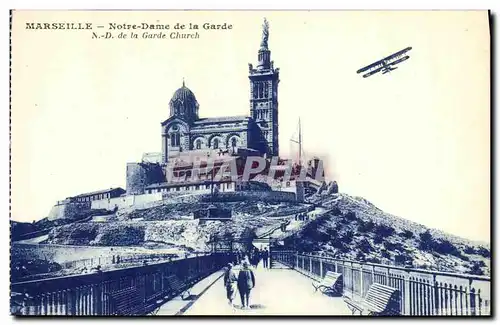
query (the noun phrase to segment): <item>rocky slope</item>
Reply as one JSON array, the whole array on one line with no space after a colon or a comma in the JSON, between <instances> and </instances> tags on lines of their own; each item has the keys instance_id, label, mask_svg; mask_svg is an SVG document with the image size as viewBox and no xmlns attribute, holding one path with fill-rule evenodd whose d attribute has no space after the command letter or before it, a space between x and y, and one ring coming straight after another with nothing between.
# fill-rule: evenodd
<instances>
[{"instance_id":1,"label":"rocky slope","mask_svg":"<svg viewBox=\"0 0 500 325\"><path fill-rule=\"evenodd\" d=\"M109 246L165 245L177 246L183 249L193 251L205 251L210 250L209 241L214 235L221 237L245 238L249 244L256 232L277 226L282 222L282 218L270 216L278 213L290 215L298 211L305 211L309 205L301 204L289 204L279 203L273 204L256 201L251 202L207 203L191 203L167 204L147 209L128 211L105 223L89 222L59 226L52 229L45 243L51 244L74 245ZM231 221L211 221L201 225L199 220L193 220L192 215L195 210L206 208L211 205L217 207L231 208L233 213Z\"/></svg>"},{"instance_id":2,"label":"rocky slope","mask_svg":"<svg viewBox=\"0 0 500 325\"><path fill-rule=\"evenodd\" d=\"M490 252L488 243L479 243L455 236L385 213L365 199L344 194L336 194L323 197L314 197L310 200L330 210L316 219L310 221L299 230L291 234L281 234L287 245L294 245L306 252L320 251L333 257L404 266L452 272L470 273L480 275L490 275Z\"/></svg>"},{"instance_id":3,"label":"rocky slope","mask_svg":"<svg viewBox=\"0 0 500 325\"><path fill-rule=\"evenodd\" d=\"M213 221L203 224L191 217L194 211L208 207L209 203L195 202L191 203L165 204L142 210L126 210L105 223L87 222L56 226L49 233L46 243L71 245L114 246L149 246L160 245L190 251L205 251L210 250L209 240L214 236L243 238L248 245L256 235L277 227L285 221L291 222L285 231L278 230L272 235L284 241L286 246L296 248L305 252L320 252L335 257L355 260L445 271L490 275L490 252L489 245L485 243L477 243L441 232L384 212L363 198L350 196L346 194L329 194L321 196L314 195L309 198L308 204L277 203L273 204L256 201L213 203L217 207L230 208L233 212L233 219L227 222ZM311 215L321 210L325 212L305 221L294 220L295 213L313 209L317 208Z\"/></svg>"}]
</instances>

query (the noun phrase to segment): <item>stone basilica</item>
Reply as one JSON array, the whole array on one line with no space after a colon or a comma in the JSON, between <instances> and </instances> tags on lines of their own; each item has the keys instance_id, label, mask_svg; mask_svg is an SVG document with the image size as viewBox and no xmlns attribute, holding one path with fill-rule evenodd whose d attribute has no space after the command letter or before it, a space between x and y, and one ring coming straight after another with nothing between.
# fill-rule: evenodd
<instances>
[{"instance_id":1,"label":"stone basilica","mask_svg":"<svg viewBox=\"0 0 500 325\"><path fill-rule=\"evenodd\" d=\"M170 112L170 117L162 123L162 148L161 161L164 165L171 159L187 152L209 153L215 151L233 154L248 152L268 157L279 155L278 131L278 96L279 68L274 68L271 58L271 52L268 47L269 29L268 23L264 20L262 39L258 53L258 62L256 68L249 64L250 95L250 116L242 116L199 118L199 105L193 92L183 84L174 94L169 104Z\"/></svg>"},{"instance_id":2,"label":"stone basilica","mask_svg":"<svg viewBox=\"0 0 500 325\"><path fill-rule=\"evenodd\" d=\"M199 118L199 104L194 93L183 82L182 87L175 91L169 103L169 118L161 123L161 153L145 153L141 163L127 163L127 195L151 194L178 191L192 191L207 190L210 184L217 184L222 191L252 186L262 188L264 185L254 181L245 183L233 182L227 174L221 181L210 180L228 160L235 160L239 172L248 156L261 156L266 158L269 166L272 157L279 157L278 128L278 97L279 69L274 67L268 44L269 36L269 23L264 19L262 36L256 66L248 65L248 74L250 85L250 116L234 116ZM174 176L185 177L190 179L182 182L170 182L167 178L172 167ZM214 163L213 169L201 167L209 161ZM194 164L195 159L200 162L200 166ZM190 178L194 174L198 177Z\"/></svg>"},{"instance_id":3,"label":"stone basilica","mask_svg":"<svg viewBox=\"0 0 500 325\"><path fill-rule=\"evenodd\" d=\"M75 214L93 209L102 209L113 210L132 207L144 207L149 204L175 197L179 195L184 198L186 193L211 194L212 199L216 193L224 192L226 199L245 200L249 198L283 202L300 201L304 200L305 188L310 182L297 181L293 175L300 175L300 165L293 165L290 179L283 179L288 167L283 164L271 167L271 157L279 157L278 128L278 97L279 69L274 67L268 45L269 33L269 24L264 19L262 38L258 52L258 58L256 67L249 63L250 99L250 109L249 116L235 116L199 118L199 104L194 94L183 82L182 87L175 91L169 103L170 117L161 123L161 152L144 153L141 162L128 162L126 169L126 189L115 188L76 195L57 202L49 214L49 219L73 218ZM247 181L241 178L241 172L249 156L265 156L267 164L261 174L257 173ZM316 174L320 163L316 158L307 168L307 176L311 177ZM230 161L236 163L238 176L235 180L224 167ZM274 170L274 178L265 178L265 172ZM218 179L213 178L221 171L222 177ZM171 171L175 179L168 179ZM282 163L288 160L279 159Z\"/></svg>"}]
</instances>

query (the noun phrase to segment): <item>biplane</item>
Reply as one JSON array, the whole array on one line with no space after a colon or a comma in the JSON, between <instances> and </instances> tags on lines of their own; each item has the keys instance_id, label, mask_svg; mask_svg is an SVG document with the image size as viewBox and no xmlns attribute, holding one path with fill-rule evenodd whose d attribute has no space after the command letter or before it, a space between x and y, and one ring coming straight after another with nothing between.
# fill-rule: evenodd
<instances>
[{"instance_id":1,"label":"biplane","mask_svg":"<svg viewBox=\"0 0 500 325\"><path fill-rule=\"evenodd\" d=\"M366 78L381 71L383 75L384 74L396 69L398 68L393 66L398 64L408 59L409 57L406 53L412 49L412 47L408 47L387 57L358 70L357 73L368 72L362 76Z\"/></svg>"}]
</instances>

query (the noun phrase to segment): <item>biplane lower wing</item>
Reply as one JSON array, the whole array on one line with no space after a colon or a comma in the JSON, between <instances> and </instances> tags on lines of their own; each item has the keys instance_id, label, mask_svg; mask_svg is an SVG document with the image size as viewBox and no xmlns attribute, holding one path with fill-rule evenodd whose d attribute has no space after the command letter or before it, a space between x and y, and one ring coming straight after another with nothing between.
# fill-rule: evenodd
<instances>
[{"instance_id":1,"label":"biplane lower wing","mask_svg":"<svg viewBox=\"0 0 500 325\"><path fill-rule=\"evenodd\" d=\"M381 71L384 67L382 65L381 67L375 70L373 70L363 75L363 78L366 78Z\"/></svg>"},{"instance_id":2,"label":"biplane lower wing","mask_svg":"<svg viewBox=\"0 0 500 325\"><path fill-rule=\"evenodd\" d=\"M380 69L384 66L384 62L381 60L367 66L358 70L357 72L358 74L369 70L371 71L369 72Z\"/></svg>"}]
</instances>

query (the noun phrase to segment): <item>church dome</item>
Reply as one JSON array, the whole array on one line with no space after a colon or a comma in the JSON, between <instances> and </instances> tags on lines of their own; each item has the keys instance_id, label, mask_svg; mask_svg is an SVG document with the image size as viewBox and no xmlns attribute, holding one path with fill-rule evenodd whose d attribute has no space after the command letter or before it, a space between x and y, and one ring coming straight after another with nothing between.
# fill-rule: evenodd
<instances>
[{"instance_id":1,"label":"church dome","mask_svg":"<svg viewBox=\"0 0 500 325\"><path fill-rule=\"evenodd\" d=\"M178 116L188 120L194 120L198 118L198 111L199 105L196 99L194 93L190 89L186 87L184 81L182 87L176 90L172 97L169 104L170 108L170 116Z\"/></svg>"}]
</instances>

